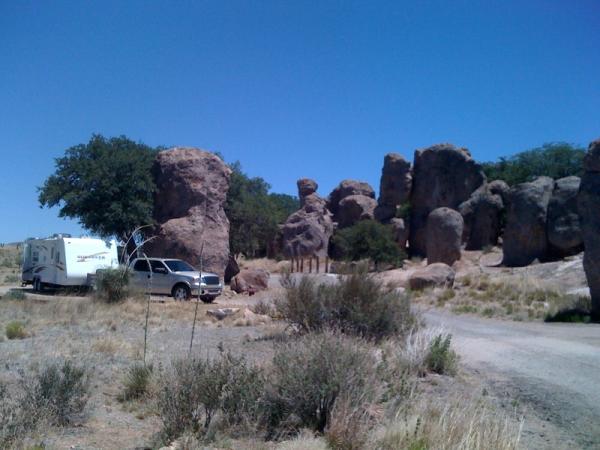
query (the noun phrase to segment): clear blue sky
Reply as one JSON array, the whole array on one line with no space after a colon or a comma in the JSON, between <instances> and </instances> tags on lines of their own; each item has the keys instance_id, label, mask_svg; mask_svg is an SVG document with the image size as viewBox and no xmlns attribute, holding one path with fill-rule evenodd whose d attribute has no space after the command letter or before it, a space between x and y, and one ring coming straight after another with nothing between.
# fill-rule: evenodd
<instances>
[{"instance_id":1,"label":"clear blue sky","mask_svg":"<svg viewBox=\"0 0 600 450\"><path fill-rule=\"evenodd\" d=\"M562 140L584 145L600 135L600 4L597 0L388 2L380 1L116 1L0 1L0 137L2 173L0 243L61 231L80 233L78 223L57 218L57 211L38 208L36 189L54 169L54 159L68 147L88 140L92 132L110 136L123 134L151 145L190 145L221 152L228 161L240 160L247 174L264 177L277 192L296 193L295 180L302 176L316 179L324 196L343 178L364 179L377 188L384 153L396 151L411 159L414 149L445 141L468 147L477 160L490 160L551 141Z\"/></svg>"}]
</instances>

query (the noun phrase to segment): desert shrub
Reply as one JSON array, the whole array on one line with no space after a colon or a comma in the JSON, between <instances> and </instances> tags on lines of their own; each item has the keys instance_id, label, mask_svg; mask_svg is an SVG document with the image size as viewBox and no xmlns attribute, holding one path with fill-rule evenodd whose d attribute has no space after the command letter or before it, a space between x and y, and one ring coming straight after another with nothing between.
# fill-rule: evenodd
<instances>
[{"instance_id":1,"label":"desert shrub","mask_svg":"<svg viewBox=\"0 0 600 450\"><path fill-rule=\"evenodd\" d=\"M391 227L380 223L374 220L363 220L352 226L336 231L331 240L331 251L334 256L339 259L354 261L365 259L370 259L375 262L376 267L380 263L387 263L396 266L401 266L406 255L395 241Z\"/></svg>"},{"instance_id":2,"label":"desert shrub","mask_svg":"<svg viewBox=\"0 0 600 450\"><path fill-rule=\"evenodd\" d=\"M82 366L77 366L68 361L60 363L52 363L42 368L37 372L23 379L22 384L24 395L23 404L27 414L32 417L42 416L51 423L59 425L66 425L70 423L74 415L82 412L88 400L89 388L89 378L87 370Z\"/></svg>"},{"instance_id":3,"label":"desert shrub","mask_svg":"<svg viewBox=\"0 0 600 450\"><path fill-rule=\"evenodd\" d=\"M317 334L312 333L276 346L270 377L270 385L263 402L264 416L271 436L280 436L305 428L322 432L332 425L332 415L337 406L338 412L351 406L353 411L370 411L372 405L378 402L383 392L383 382L378 373L378 363L371 346L364 341L335 332L326 332ZM340 435L340 419L336 423L336 436ZM353 420L348 420L346 424L352 424Z\"/></svg>"},{"instance_id":4,"label":"desert shrub","mask_svg":"<svg viewBox=\"0 0 600 450\"><path fill-rule=\"evenodd\" d=\"M0 448L11 448L16 447L18 443L30 427L28 422L25 417L19 403L14 397L9 395L7 387L0 383Z\"/></svg>"},{"instance_id":5,"label":"desert shrub","mask_svg":"<svg viewBox=\"0 0 600 450\"><path fill-rule=\"evenodd\" d=\"M27 337L27 332L26 332L24 323L17 321L10 321L6 326L6 335L9 340L16 339L23 339Z\"/></svg>"},{"instance_id":6,"label":"desert shrub","mask_svg":"<svg viewBox=\"0 0 600 450\"><path fill-rule=\"evenodd\" d=\"M411 311L408 297L389 286L384 285L363 270L358 270L349 275L341 277L337 283L329 285L317 283L309 277L305 276L297 280L288 274L282 277L282 284L285 289L284 298L276 299L275 304L282 318L301 332L318 331L332 327L344 333L354 334L373 339L380 339L384 337L403 333L411 328L415 323L415 317Z\"/></svg>"},{"instance_id":7,"label":"desert shrub","mask_svg":"<svg viewBox=\"0 0 600 450\"><path fill-rule=\"evenodd\" d=\"M587 323L591 321L591 298L586 296L565 295L555 303L546 313L544 321L549 322L560 322L583 323Z\"/></svg>"},{"instance_id":8,"label":"desert shrub","mask_svg":"<svg viewBox=\"0 0 600 450\"><path fill-rule=\"evenodd\" d=\"M11 284L17 283L20 281L20 277L19 277L15 275L7 275L6 277L5 275L4 283Z\"/></svg>"},{"instance_id":9,"label":"desert shrub","mask_svg":"<svg viewBox=\"0 0 600 450\"><path fill-rule=\"evenodd\" d=\"M258 411L258 401L262 392L264 375L261 369L248 363L243 357L236 357L228 352L222 352L213 359L183 359L174 361L170 370L164 373L159 381L158 403L158 413L162 423L162 436L167 440L175 438L187 431L196 434L201 434L207 431L216 413L221 413L224 422L228 425L256 422Z\"/></svg>"},{"instance_id":10,"label":"desert shrub","mask_svg":"<svg viewBox=\"0 0 600 450\"><path fill-rule=\"evenodd\" d=\"M6 293L3 297L3 299L8 300L24 300L26 297L25 293L21 290L18 290L12 289Z\"/></svg>"},{"instance_id":11,"label":"desert shrub","mask_svg":"<svg viewBox=\"0 0 600 450\"><path fill-rule=\"evenodd\" d=\"M150 384L153 371L153 366L137 363L128 368L123 383L123 390L120 396L120 400L130 400L139 398L147 394L149 389Z\"/></svg>"},{"instance_id":12,"label":"desert shrub","mask_svg":"<svg viewBox=\"0 0 600 450\"><path fill-rule=\"evenodd\" d=\"M124 267L120 267L115 269L105 269L97 271L96 288L96 299L106 303L113 303L125 300L129 294L129 289L128 287L130 274L128 269Z\"/></svg>"},{"instance_id":13,"label":"desert shrub","mask_svg":"<svg viewBox=\"0 0 600 450\"><path fill-rule=\"evenodd\" d=\"M425 360L425 365L429 371L440 374L451 374L455 373L457 360L458 356L451 347L451 334L444 335L439 333L430 343Z\"/></svg>"}]
</instances>

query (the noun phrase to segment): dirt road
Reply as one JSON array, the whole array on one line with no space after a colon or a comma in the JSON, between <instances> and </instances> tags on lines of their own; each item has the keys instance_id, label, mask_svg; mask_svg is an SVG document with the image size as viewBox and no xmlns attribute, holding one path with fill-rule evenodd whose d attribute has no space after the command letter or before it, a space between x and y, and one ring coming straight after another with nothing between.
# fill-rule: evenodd
<instances>
[{"instance_id":1,"label":"dirt road","mask_svg":"<svg viewBox=\"0 0 600 450\"><path fill-rule=\"evenodd\" d=\"M466 316L458 316L431 309L424 314L428 324L442 326L453 335L453 339L465 367L471 370L487 390L504 400L505 406L523 408L526 414L523 432L523 442L527 448L571 449L576 448L600 448L600 325L527 323L502 321Z\"/></svg>"}]
</instances>

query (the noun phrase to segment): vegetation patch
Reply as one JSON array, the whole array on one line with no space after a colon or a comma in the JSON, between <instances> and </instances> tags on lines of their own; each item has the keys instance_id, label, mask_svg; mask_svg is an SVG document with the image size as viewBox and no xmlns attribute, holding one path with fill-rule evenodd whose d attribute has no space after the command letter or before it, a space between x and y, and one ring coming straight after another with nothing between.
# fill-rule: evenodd
<instances>
[{"instance_id":1,"label":"vegetation patch","mask_svg":"<svg viewBox=\"0 0 600 450\"><path fill-rule=\"evenodd\" d=\"M18 339L23 339L27 337L27 334L24 323L19 321L10 321L6 326L5 333L6 331L6 336L9 340Z\"/></svg>"}]
</instances>

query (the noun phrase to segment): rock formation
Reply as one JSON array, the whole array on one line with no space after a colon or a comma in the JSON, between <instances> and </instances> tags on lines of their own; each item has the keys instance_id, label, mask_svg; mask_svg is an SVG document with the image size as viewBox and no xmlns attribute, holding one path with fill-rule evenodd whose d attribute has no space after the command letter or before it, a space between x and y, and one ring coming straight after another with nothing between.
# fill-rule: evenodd
<instances>
[{"instance_id":1,"label":"rock formation","mask_svg":"<svg viewBox=\"0 0 600 450\"><path fill-rule=\"evenodd\" d=\"M154 217L157 224L152 233L156 238L145 245L146 253L151 256L180 258L199 268L201 255L203 270L214 272L222 276L227 265L229 254L229 223L224 210L224 206L229 186L230 169L220 158L213 154L196 148L177 147L158 153L152 169L156 185L154 208Z\"/></svg>"},{"instance_id":2,"label":"rock formation","mask_svg":"<svg viewBox=\"0 0 600 450\"><path fill-rule=\"evenodd\" d=\"M334 229L332 217L330 212L326 206L326 201L319 196L316 192L303 196L300 190L304 183L298 182L299 192L303 204L301 208L289 216L284 224L281 228L282 234L282 249L285 256L292 257L326 256L330 239Z\"/></svg>"},{"instance_id":3,"label":"rock formation","mask_svg":"<svg viewBox=\"0 0 600 450\"><path fill-rule=\"evenodd\" d=\"M509 204L507 212L507 221L503 239L503 264L510 266L525 266L537 259L543 260L548 254L548 243L546 229L548 206L555 182L549 177L540 177L532 182L518 184L511 188L509 195Z\"/></svg>"},{"instance_id":4,"label":"rock formation","mask_svg":"<svg viewBox=\"0 0 600 450\"><path fill-rule=\"evenodd\" d=\"M304 202L306 197L316 192L318 188L318 184L314 180L306 178L297 180L297 184L299 195L300 205L304 207Z\"/></svg>"},{"instance_id":5,"label":"rock formation","mask_svg":"<svg viewBox=\"0 0 600 450\"><path fill-rule=\"evenodd\" d=\"M584 160L584 174L582 178L578 195L578 208L583 239L585 249L583 263L592 301L592 318L600 322L600 138L590 144Z\"/></svg>"},{"instance_id":6,"label":"rock formation","mask_svg":"<svg viewBox=\"0 0 600 450\"><path fill-rule=\"evenodd\" d=\"M412 183L412 177L410 163L404 159L401 155L394 153L385 154L380 184L380 193L378 201L378 205L375 211L375 218L380 221L386 222L395 217L397 207L409 202Z\"/></svg>"},{"instance_id":7,"label":"rock formation","mask_svg":"<svg viewBox=\"0 0 600 450\"><path fill-rule=\"evenodd\" d=\"M463 148L458 148L451 144L439 144L431 147L415 151L411 197L410 249L413 254L425 256L426 252L426 231L427 219L431 211L439 207L448 207L457 210L460 204L468 199L472 193L484 183L486 179L480 165L473 160L468 150Z\"/></svg>"},{"instance_id":8,"label":"rock formation","mask_svg":"<svg viewBox=\"0 0 600 450\"><path fill-rule=\"evenodd\" d=\"M410 289L415 290L421 290L430 287L445 287L450 288L453 286L455 278L455 272L449 265L442 263L435 263L416 271L408 279Z\"/></svg>"},{"instance_id":9,"label":"rock formation","mask_svg":"<svg viewBox=\"0 0 600 450\"><path fill-rule=\"evenodd\" d=\"M234 256L230 254L229 256L227 265L224 272L224 281L225 283L229 283L233 277L237 275L240 271L239 265L238 264Z\"/></svg>"},{"instance_id":10,"label":"rock formation","mask_svg":"<svg viewBox=\"0 0 600 450\"><path fill-rule=\"evenodd\" d=\"M463 230L463 219L460 213L452 209L446 207L437 208L429 214L427 224L427 238L426 247L428 264L441 262L451 266L453 263L461 258L461 246Z\"/></svg>"},{"instance_id":11,"label":"rock formation","mask_svg":"<svg viewBox=\"0 0 600 450\"><path fill-rule=\"evenodd\" d=\"M346 179L339 183L337 187L333 189L328 198L327 207L334 216L337 215L339 203L346 197L353 195L362 195L374 199L375 197L375 193L372 187L368 183L354 180Z\"/></svg>"},{"instance_id":12,"label":"rock formation","mask_svg":"<svg viewBox=\"0 0 600 450\"><path fill-rule=\"evenodd\" d=\"M502 216L505 208L505 198L507 198L509 187L502 181L498 180L488 184L486 183L476 190L466 202L461 203L458 209L464 219L463 240L466 244L466 250L480 250L487 246L492 246L496 245L501 234Z\"/></svg>"},{"instance_id":13,"label":"rock formation","mask_svg":"<svg viewBox=\"0 0 600 450\"><path fill-rule=\"evenodd\" d=\"M556 180L553 192L548 205L547 222L547 234L553 255L561 257L572 255L580 252L583 248L583 240L580 227L577 203L577 197L580 185L580 178L576 176L571 176Z\"/></svg>"},{"instance_id":14,"label":"rock formation","mask_svg":"<svg viewBox=\"0 0 600 450\"><path fill-rule=\"evenodd\" d=\"M360 220L373 219L374 217L374 213L377 203L375 199L364 195L351 195L343 198L339 203L336 219L340 228L351 226Z\"/></svg>"},{"instance_id":15,"label":"rock formation","mask_svg":"<svg viewBox=\"0 0 600 450\"><path fill-rule=\"evenodd\" d=\"M405 249L407 244L409 235L409 231L408 222L403 219L399 218L392 218L389 222L389 224L392 228L394 239L395 241L401 249Z\"/></svg>"},{"instance_id":16,"label":"rock formation","mask_svg":"<svg viewBox=\"0 0 600 450\"><path fill-rule=\"evenodd\" d=\"M268 283L270 276L267 271L259 269L252 270L244 269L234 277L231 280L230 286L233 291L237 293L246 293L253 294L260 291L268 289Z\"/></svg>"}]
</instances>

